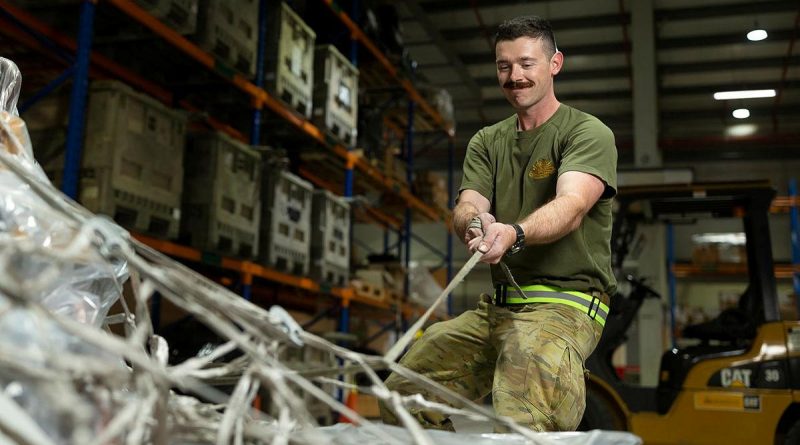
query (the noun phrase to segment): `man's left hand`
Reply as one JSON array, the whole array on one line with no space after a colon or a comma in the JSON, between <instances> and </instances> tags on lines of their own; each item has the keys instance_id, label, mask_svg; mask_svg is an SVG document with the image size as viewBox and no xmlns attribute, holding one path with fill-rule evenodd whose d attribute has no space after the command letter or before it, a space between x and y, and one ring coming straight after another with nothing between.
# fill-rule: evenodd
<instances>
[{"instance_id":1,"label":"man's left hand","mask_svg":"<svg viewBox=\"0 0 800 445\"><path fill-rule=\"evenodd\" d=\"M499 223L493 223L484 228L484 236L481 238L476 238L470 241L469 247L471 252L478 250L484 253L480 261L495 264L499 263L508 249L513 245L516 240L516 231L511 225Z\"/></svg>"}]
</instances>

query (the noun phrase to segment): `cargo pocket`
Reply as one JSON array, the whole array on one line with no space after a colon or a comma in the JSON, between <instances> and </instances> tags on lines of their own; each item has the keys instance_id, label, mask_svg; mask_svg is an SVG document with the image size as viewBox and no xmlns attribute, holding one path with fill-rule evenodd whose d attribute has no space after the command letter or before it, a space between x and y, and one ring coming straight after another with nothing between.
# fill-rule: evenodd
<instances>
[{"instance_id":1,"label":"cargo pocket","mask_svg":"<svg viewBox=\"0 0 800 445\"><path fill-rule=\"evenodd\" d=\"M556 401L551 412L551 416L555 431L574 431L579 424L586 406L585 395L585 382L584 365L580 355L572 346L567 346L559 369Z\"/></svg>"}]
</instances>

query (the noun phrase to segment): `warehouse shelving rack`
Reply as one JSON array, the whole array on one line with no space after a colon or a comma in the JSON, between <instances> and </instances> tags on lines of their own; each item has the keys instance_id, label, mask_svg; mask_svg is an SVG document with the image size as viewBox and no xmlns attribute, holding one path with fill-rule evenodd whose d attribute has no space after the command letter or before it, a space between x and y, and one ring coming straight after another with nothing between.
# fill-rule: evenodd
<instances>
[{"instance_id":1,"label":"warehouse shelving rack","mask_svg":"<svg viewBox=\"0 0 800 445\"><path fill-rule=\"evenodd\" d=\"M389 75L404 89L409 98L408 105L407 126L406 130L407 174L406 182L411 185L413 172L415 106L419 106L423 112L432 119L436 128L443 132L448 141L448 204L451 209L454 194L453 181L454 159L453 160L455 135L453 128L448 125L443 118L422 96L414 86L412 79L403 77L399 71L358 26L334 0L322 0L339 19L351 34L354 46L351 56L351 62L357 66L355 42L362 44L372 55ZM405 222L403 231L397 231L398 237L405 244L405 264L407 271L409 267L412 235L410 208L406 207ZM447 282L452 278L452 237L448 231L446 242L446 252L443 257L447 268ZM440 253L422 240L416 239L430 250L436 253ZM353 14L358 12L358 1L353 3ZM388 250L388 235L384 240L384 251ZM408 278L407 276L404 288L407 294L409 290ZM450 226L449 215L445 215L445 226ZM448 298L448 314L452 313L451 302ZM348 169L348 184L352 179L351 169Z\"/></svg>"},{"instance_id":2,"label":"warehouse shelving rack","mask_svg":"<svg viewBox=\"0 0 800 445\"><path fill-rule=\"evenodd\" d=\"M209 70L217 74L250 98L253 111L253 123L249 137L222 121L206 116L206 124L243 142L257 143L260 139L261 112L266 108L294 126L301 133L345 161L346 173L344 196L352 196L355 170L362 173L370 182L402 199L407 205L404 224L375 208L365 207L360 213L405 237L407 263L410 257L411 209L433 220L449 225L449 212L429 206L414 195L409 188L413 163L413 136L414 108L416 104L436 122L449 137L450 159L448 177L449 192L452 197L453 131L444 127L444 121L416 90L410 81L402 78L377 48L332 1L322 0L352 32L354 40L364 44L409 94L407 141L409 150L408 185L387 176L272 96L263 87L264 72L263 55L265 31L265 0L260 0L259 43L257 71L254 83L202 50L128 0L102 0L112 5ZM92 51L95 0L82 0L80 6L80 18L76 40L55 30L6 0L0 0L0 27L5 35L68 66L66 70L20 107L24 109L72 77L73 83L70 100L70 117L67 132L64 191L72 197L76 197L88 83L89 76L106 76L120 79L169 105L175 104L193 113L201 110L186 100L177 100L171 92L133 72L109 58ZM251 298L253 276L313 292L328 293L340 300L340 330L349 331L349 309L351 301L388 310L391 305L360 297L350 288L327 289L309 279L280 273L248 261L220 257L218 262L220 267L241 273L242 297ZM169 255L189 261L203 261L203 252L167 241L159 240L142 235L134 235L141 241ZM304 174L318 186L340 194L341 188L317 178L308 170ZM452 239L448 231L446 261L449 281L451 275ZM404 316L414 316L420 309L404 303L399 309Z\"/></svg>"}]
</instances>

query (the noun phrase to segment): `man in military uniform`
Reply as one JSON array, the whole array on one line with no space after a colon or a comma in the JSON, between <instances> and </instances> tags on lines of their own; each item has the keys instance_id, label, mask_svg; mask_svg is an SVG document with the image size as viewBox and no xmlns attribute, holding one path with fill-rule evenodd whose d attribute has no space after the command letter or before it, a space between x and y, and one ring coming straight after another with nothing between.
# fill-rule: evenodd
<instances>
[{"instance_id":1,"label":"man in military uniform","mask_svg":"<svg viewBox=\"0 0 800 445\"><path fill-rule=\"evenodd\" d=\"M548 21L529 15L509 20L500 25L495 40L497 76L504 95L516 112L512 116L475 134L469 144L463 166L464 174L454 215L454 230L471 251L483 251L482 261L491 263L494 293L481 295L477 308L449 321L434 324L411 347L400 363L475 401L491 392L495 411L537 431L575 430L585 409L584 362L598 343L608 311L608 296L616 287L610 260L612 198L616 192L616 150L612 131L596 118L557 101L552 81L562 68L564 56L558 50ZM422 393L428 399L442 399L393 373L386 381L389 388L404 394ZM453 429L449 418L434 411L411 411L426 428ZM385 423L397 423L395 415L384 406L382 412Z\"/></svg>"}]
</instances>

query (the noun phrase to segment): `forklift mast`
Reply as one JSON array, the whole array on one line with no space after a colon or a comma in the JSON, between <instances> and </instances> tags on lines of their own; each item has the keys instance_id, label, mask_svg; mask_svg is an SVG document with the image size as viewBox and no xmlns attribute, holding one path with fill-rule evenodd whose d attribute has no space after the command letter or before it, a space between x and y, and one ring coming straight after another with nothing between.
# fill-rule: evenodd
<instances>
[{"instance_id":1,"label":"forklift mast","mask_svg":"<svg viewBox=\"0 0 800 445\"><path fill-rule=\"evenodd\" d=\"M620 203L618 218L630 218L629 206L636 201L643 203L648 217L666 221L696 218L700 216L723 217L742 217L746 241L747 265L749 288L739 307L753 316L756 325L780 320L780 316L774 272L768 216L771 203L775 195L775 191L766 180L731 183L702 183L686 185L642 186L620 188L618 195ZM615 235L625 237L625 222L615 221ZM625 256L626 244L623 239L615 238L614 247L624 249L615 254ZM616 257L614 262L621 265L621 258Z\"/></svg>"}]
</instances>

